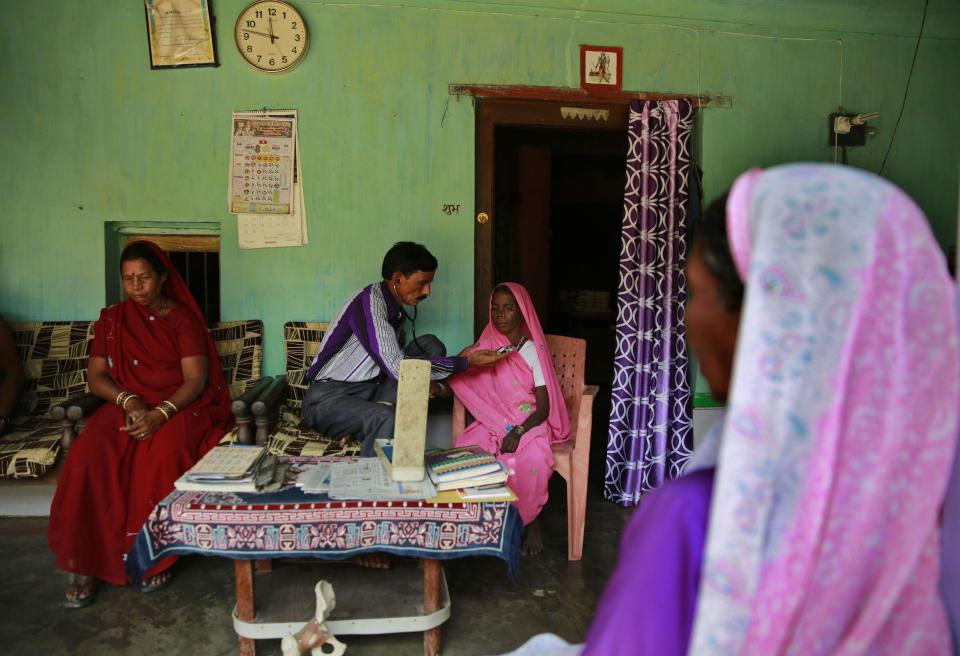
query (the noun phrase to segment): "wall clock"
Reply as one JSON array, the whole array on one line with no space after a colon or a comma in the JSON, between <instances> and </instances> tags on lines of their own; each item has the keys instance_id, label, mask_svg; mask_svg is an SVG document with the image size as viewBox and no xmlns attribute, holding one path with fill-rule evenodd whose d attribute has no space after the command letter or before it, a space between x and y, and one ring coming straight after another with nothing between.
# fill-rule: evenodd
<instances>
[{"instance_id":1,"label":"wall clock","mask_svg":"<svg viewBox=\"0 0 960 656\"><path fill-rule=\"evenodd\" d=\"M235 41L242 58L258 70L269 73L281 73L289 70L299 63L306 51L308 43L308 32L302 16L293 6L281 0L259 0L252 3L243 10L238 17L235 28Z\"/></svg>"}]
</instances>

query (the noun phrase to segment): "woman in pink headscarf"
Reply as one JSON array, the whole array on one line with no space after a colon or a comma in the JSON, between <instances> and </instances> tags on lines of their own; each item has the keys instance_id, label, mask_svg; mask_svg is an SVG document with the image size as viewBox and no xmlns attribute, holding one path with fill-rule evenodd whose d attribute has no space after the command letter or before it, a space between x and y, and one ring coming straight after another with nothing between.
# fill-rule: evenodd
<instances>
[{"instance_id":1,"label":"woman in pink headscarf","mask_svg":"<svg viewBox=\"0 0 960 656\"><path fill-rule=\"evenodd\" d=\"M456 440L456 446L477 445L492 453L512 471L507 483L518 497L516 504L526 528L523 547L523 553L536 553L542 549L542 539L537 518L548 497L547 487L553 464L551 444L568 439L570 426L566 406L538 318L527 290L517 283L503 283L495 288L491 296L489 322L475 345L465 352L477 349L509 349L509 356L489 368L471 369L450 379L450 387L475 420Z\"/></svg>"}]
</instances>

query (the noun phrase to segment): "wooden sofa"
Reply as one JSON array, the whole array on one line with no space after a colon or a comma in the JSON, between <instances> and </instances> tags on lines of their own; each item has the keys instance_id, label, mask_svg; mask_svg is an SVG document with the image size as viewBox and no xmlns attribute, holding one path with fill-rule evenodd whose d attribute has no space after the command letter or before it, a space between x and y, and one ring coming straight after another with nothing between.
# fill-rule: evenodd
<instances>
[{"instance_id":1,"label":"wooden sofa","mask_svg":"<svg viewBox=\"0 0 960 656\"><path fill-rule=\"evenodd\" d=\"M38 478L54 466L61 452L69 448L70 443L82 426L83 419L103 402L89 394L86 377L88 360L93 337L93 322L86 320L65 322L12 323L15 345L24 367L25 381L17 400L9 431L0 438L0 478ZM273 380L261 378L263 334L262 321L218 322L211 329L234 403L234 414L250 423L249 407L244 400L255 396ZM242 430L239 424L226 439L238 439Z\"/></svg>"},{"instance_id":2,"label":"wooden sofa","mask_svg":"<svg viewBox=\"0 0 960 656\"><path fill-rule=\"evenodd\" d=\"M302 425L300 413L303 399L307 389L306 372L316 354L328 324L320 322L287 322L284 327L284 335L286 362L285 374L276 378L250 405L256 426L256 444L266 444L270 452L279 455L309 456L332 455L344 456L359 455L359 444L353 440L341 446L340 440L323 435Z\"/></svg>"}]
</instances>

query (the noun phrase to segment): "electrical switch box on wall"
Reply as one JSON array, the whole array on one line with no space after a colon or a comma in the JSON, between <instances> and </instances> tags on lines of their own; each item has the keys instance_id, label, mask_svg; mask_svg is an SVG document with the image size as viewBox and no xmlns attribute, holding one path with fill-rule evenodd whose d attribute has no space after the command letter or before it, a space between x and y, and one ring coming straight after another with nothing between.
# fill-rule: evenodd
<instances>
[{"instance_id":1,"label":"electrical switch box on wall","mask_svg":"<svg viewBox=\"0 0 960 656\"><path fill-rule=\"evenodd\" d=\"M829 145L842 147L861 146L865 145L867 134L874 135L877 129L866 126L867 121L880 117L878 113L847 114L843 113L830 113L828 117L828 125Z\"/></svg>"}]
</instances>

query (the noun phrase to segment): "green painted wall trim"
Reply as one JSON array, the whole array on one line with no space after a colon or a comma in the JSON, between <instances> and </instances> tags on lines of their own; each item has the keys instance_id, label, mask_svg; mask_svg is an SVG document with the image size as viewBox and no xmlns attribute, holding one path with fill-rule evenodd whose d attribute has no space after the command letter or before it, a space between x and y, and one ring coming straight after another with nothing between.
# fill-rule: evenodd
<instances>
[{"instance_id":1,"label":"green painted wall trim","mask_svg":"<svg viewBox=\"0 0 960 656\"><path fill-rule=\"evenodd\" d=\"M693 408L704 408L725 407L725 404L717 400L708 392L699 392L694 394Z\"/></svg>"}]
</instances>

